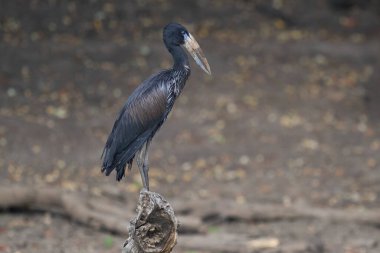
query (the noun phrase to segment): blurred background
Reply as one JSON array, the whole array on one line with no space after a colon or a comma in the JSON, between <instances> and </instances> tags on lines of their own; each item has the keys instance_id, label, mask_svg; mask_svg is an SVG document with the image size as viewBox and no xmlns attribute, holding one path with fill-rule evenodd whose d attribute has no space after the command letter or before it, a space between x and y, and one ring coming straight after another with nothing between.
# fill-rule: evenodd
<instances>
[{"instance_id":1,"label":"blurred background","mask_svg":"<svg viewBox=\"0 0 380 253\"><path fill-rule=\"evenodd\" d=\"M162 42L162 28L168 23L174 21L185 25L198 41L208 59L214 76L208 77L192 62L192 74L168 121L155 137L150 150L150 172L151 190L161 193L170 200L193 201L208 199L233 202L237 204L256 203L287 205L301 203L322 208L351 209L380 209L380 98L379 71L380 3L375 0L327 0L197 1L144 0L140 1L2 0L0 5L0 181L2 186L13 185L54 186L63 190L84 192L96 196L102 194L103 189L116 188L129 200L128 205L134 207L142 183L135 166L124 181L116 183L114 174L105 178L100 172L100 154L117 114L130 93L147 77L163 68L171 68L171 59ZM124 237L92 229L60 216L47 213L1 212L0 217L0 252L118 252ZM380 231L378 226L326 222L315 220L284 221L268 223L243 223L213 224L208 233L234 232L252 237L273 236L282 241L319 240L322 247L312 252L380 252ZM180 243L174 252L208 252L182 248Z\"/></svg>"}]
</instances>

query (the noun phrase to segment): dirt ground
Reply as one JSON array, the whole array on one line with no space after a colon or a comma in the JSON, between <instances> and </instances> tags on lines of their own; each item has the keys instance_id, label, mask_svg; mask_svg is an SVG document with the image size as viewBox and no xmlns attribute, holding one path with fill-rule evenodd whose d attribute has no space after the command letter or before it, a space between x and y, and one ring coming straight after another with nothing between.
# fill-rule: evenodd
<instances>
[{"instance_id":1,"label":"dirt ground","mask_svg":"<svg viewBox=\"0 0 380 253\"><path fill-rule=\"evenodd\" d=\"M199 42L208 59L214 76L208 77L192 60L192 74L170 117L153 141L150 152L150 170L151 190L158 192L170 200L204 200L235 201L237 205L247 203L270 203L289 205L300 203L323 208L350 209L354 208L373 209L380 208L380 111L379 63L380 11L374 0L367 6L356 6L348 10L334 10L324 1L223 1L121 1L32 1L0 1L0 181L2 185L16 184L60 187L64 190L87 192L95 196L105 187L114 187L123 192L131 205L136 201L142 182L135 166L125 180L117 184L114 174L105 178L100 172L100 154L117 113L130 93L142 80L160 69L171 67L171 59L162 42L162 26L172 21L183 23ZM0 212L0 252L119 252L125 238L78 224L62 216L38 212L6 212ZM321 247L309 251L340 253L380 252L380 231L378 226L338 223L316 220L282 220L275 222L266 222L209 224L208 233L226 233L243 234L252 238L273 237L282 242L318 241ZM181 246L181 236L175 252L204 252Z\"/></svg>"}]
</instances>

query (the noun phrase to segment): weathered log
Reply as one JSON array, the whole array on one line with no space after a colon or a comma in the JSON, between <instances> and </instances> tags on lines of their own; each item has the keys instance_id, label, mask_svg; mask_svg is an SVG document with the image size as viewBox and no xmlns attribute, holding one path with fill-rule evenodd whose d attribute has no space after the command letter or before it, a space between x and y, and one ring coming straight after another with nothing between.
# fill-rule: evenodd
<instances>
[{"instance_id":1,"label":"weathered log","mask_svg":"<svg viewBox=\"0 0 380 253\"><path fill-rule=\"evenodd\" d=\"M178 223L173 210L169 203L160 195L158 193L142 190L140 194L137 210L137 217L130 222L129 231L129 237L125 243L123 249L122 253L170 253L176 244L177 242L177 233Z\"/></svg>"}]
</instances>

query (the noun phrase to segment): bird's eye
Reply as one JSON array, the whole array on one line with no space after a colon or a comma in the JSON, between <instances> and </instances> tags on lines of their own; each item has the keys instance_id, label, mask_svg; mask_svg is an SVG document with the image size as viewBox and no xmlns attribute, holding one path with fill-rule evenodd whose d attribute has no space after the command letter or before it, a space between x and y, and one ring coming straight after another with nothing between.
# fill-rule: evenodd
<instances>
[{"instance_id":1,"label":"bird's eye","mask_svg":"<svg viewBox=\"0 0 380 253\"><path fill-rule=\"evenodd\" d=\"M181 33L183 35L187 34L186 33L186 31L182 30Z\"/></svg>"}]
</instances>

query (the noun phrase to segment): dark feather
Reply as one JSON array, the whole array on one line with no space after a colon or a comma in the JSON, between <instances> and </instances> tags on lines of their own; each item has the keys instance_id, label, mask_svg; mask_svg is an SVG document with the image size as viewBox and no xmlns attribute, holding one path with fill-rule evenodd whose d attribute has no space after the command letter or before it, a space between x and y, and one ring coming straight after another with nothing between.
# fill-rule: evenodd
<instances>
[{"instance_id":1,"label":"dark feather","mask_svg":"<svg viewBox=\"0 0 380 253\"><path fill-rule=\"evenodd\" d=\"M168 84L174 84L179 81L178 77L173 70L166 70L151 77L142 83L130 96L120 112L106 143L102 156L103 158L102 172L108 175L116 168L117 173L116 177L119 181L124 175L126 166L131 167L133 159L137 151L139 151L146 141L153 137L153 136L165 120L174 102L169 101L169 98L173 97L173 91Z\"/></svg>"}]
</instances>

